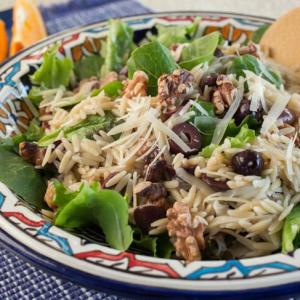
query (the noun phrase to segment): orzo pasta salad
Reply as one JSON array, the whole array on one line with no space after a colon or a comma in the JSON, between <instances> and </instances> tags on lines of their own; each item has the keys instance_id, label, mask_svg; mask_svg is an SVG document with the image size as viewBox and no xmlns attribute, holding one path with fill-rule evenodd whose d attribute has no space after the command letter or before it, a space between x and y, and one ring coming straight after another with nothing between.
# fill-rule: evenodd
<instances>
[{"instance_id":1,"label":"orzo pasta salad","mask_svg":"<svg viewBox=\"0 0 300 300\"><path fill-rule=\"evenodd\" d=\"M156 26L157 34L148 33L145 39L137 44L133 42L134 31L125 23L115 20L109 22L109 34L100 52L87 56L76 62L58 52L59 45L55 45L46 52L42 63L31 75L32 86L27 96L39 111L39 117L32 120L26 132L1 141L0 156L2 168L14 170L14 176L8 177L1 171L0 179L21 197L42 209L43 213L52 219L55 225L68 229L81 229L92 226L103 233L108 244L117 250L126 250L133 246L145 249L152 255L191 261L205 259L229 259L262 256L279 251L288 252L300 246L300 151L299 122L300 108L299 79L288 71L270 61L262 54L258 45L252 42L230 45L217 31L203 36L199 19L189 26Z\"/></svg>"}]
</instances>

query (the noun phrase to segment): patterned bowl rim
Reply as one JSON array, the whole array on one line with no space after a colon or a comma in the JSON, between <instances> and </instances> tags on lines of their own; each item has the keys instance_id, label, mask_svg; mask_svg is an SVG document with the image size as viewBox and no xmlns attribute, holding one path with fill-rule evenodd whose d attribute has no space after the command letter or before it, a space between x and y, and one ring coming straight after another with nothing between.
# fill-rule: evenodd
<instances>
[{"instance_id":1,"label":"patterned bowl rim","mask_svg":"<svg viewBox=\"0 0 300 300\"><path fill-rule=\"evenodd\" d=\"M226 277L203 277L196 281L197 277L189 277L165 278L159 275L155 277L150 277L143 274L136 274L129 271L123 272L112 268L106 268L92 264L61 252L49 246L30 236L7 220L0 213L0 241L2 245L21 257L38 266L60 277L97 289L114 291L129 295L156 295L193 296L198 295L205 296L231 295L237 297L243 294L254 295L258 293L267 295L271 293L300 292L299 280L300 276L300 249L289 255L277 254L256 258L239 260L219 261L208 264L214 267L207 267L207 263L203 261L192 263L192 270L202 274L209 273L220 274L239 271L244 277L239 279L231 278L230 274ZM136 21L145 18L153 19L163 17L206 16L230 18L270 23L274 19L244 14L226 13L210 11L185 11L183 12L167 12L137 15L132 17L121 18L126 21ZM67 30L49 37L15 55L0 66L0 77L17 62L34 52L52 43L67 37L71 34L99 27L104 28L108 25L105 21ZM140 255L135 255L143 260L145 264L150 263L159 263L166 266L175 260L153 258ZM0 206L3 195L12 199L17 199L1 182L0 184ZM254 276L249 279L248 274L256 270L260 271ZM186 263L177 261L181 268L188 267ZM268 273L271 269L279 269L278 273ZM125 258L131 263L132 254ZM266 272L263 278L259 275Z\"/></svg>"}]
</instances>

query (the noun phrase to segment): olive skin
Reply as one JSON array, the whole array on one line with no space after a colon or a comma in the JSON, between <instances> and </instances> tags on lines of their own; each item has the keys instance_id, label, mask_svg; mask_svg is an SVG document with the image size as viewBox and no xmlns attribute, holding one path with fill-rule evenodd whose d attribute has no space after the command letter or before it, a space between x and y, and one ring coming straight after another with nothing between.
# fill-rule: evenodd
<instances>
[{"instance_id":1,"label":"olive skin","mask_svg":"<svg viewBox=\"0 0 300 300\"><path fill-rule=\"evenodd\" d=\"M278 120L280 120L284 123L282 124L287 124L292 125L296 122L297 118L294 112L290 110L287 108L285 108L278 118Z\"/></svg>"},{"instance_id":2,"label":"olive skin","mask_svg":"<svg viewBox=\"0 0 300 300\"><path fill-rule=\"evenodd\" d=\"M231 162L232 167L235 173L247 176L250 175L255 175L259 176L261 173L263 169L264 163L264 161L260 153L257 152L252 150L245 150L240 152L239 152L232 157Z\"/></svg>"},{"instance_id":3,"label":"olive skin","mask_svg":"<svg viewBox=\"0 0 300 300\"><path fill-rule=\"evenodd\" d=\"M134 219L136 224L143 232L147 234L151 228L151 223L166 216L166 212L165 208L158 206L154 204L145 204L147 205L142 205L135 208L133 215L134 215Z\"/></svg>"},{"instance_id":4,"label":"olive skin","mask_svg":"<svg viewBox=\"0 0 300 300\"><path fill-rule=\"evenodd\" d=\"M245 98L242 100L238 109L234 116L235 123L238 125L243 121L246 116L251 115L256 119L259 124L263 122L263 118L264 112L262 106L259 107L257 111L250 111L250 107L251 101Z\"/></svg>"},{"instance_id":5,"label":"olive skin","mask_svg":"<svg viewBox=\"0 0 300 300\"><path fill-rule=\"evenodd\" d=\"M226 181L218 181L211 177L210 177L206 174L202 173L200 177L201 180L203 181L212 188L216 191L226 191L230 189Z\"/></svg>"},{"instance_id":6,"label":"olive skin","mask_svg":"<svg viewBox=\"0 0 300 300\"><path fill-rule=\"evenodd\" d=\"M185 155L190 155L198 153L201 148L202 144L201 136L199 130L194 126L186 122L175 125L172 129L180 138L182 134L186 136L188 140L188 142L184 141L192 150L188 152L183 151L173 140L169 140L170 150L171 154L176 154L181 153Z\"/></svg>"},{"instance_id":7,"label":"olive skin","mask_svg":"<svg viewBox=\"0 0 300 300\"><path fill-rule=\"evenodd\" d=\"M218 75L217 73L204 73L201 78L199 83L199 87L202 92L204 92L205 86L207 86L211 87L216 86L216 83Z\"/></svg>"},{"instance_id":8,"label":"olive skin","mask_svg":"<svg viewBox=\"0 0 300 300\"><path fill-rule=\"evenodd\" d=\"M173 179L171 178L175 177L176 173L172 166L171 166L164 160L158 160L150 167L147 175L145 179L146 181L155 182L153 183L167 181Z\"/></svg>"}]
</instances>

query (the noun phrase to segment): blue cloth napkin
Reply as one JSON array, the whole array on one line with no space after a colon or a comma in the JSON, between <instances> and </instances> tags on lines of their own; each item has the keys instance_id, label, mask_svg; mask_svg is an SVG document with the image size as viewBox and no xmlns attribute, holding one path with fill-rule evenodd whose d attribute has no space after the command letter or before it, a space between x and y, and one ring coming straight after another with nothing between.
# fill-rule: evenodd
<instances>
[{"instance_id":1,"label":"blue cloth napkin","mask_svg":"<svg viewBox=\"0 0 300 300\"><path fill-rule=\"evenodd\" d=\"M57 300L62 299L83 299L119 300L119 297L87 289L78 285L60 279L50 275L43 271L32 266L26 262L10 253L0 246L0 299L15 300L26 299L30 300L37 299ZM135 14L140 14L150 12L150 10L133 0L125 0L121 1L113 0L70 0L67 3L40 7L49 34L55 33L70 28L90 23L117 17L129 16ZM9 29L11 25L11 11L0 12L0 18L4 19Z\"/></svg>"}]
</instances>

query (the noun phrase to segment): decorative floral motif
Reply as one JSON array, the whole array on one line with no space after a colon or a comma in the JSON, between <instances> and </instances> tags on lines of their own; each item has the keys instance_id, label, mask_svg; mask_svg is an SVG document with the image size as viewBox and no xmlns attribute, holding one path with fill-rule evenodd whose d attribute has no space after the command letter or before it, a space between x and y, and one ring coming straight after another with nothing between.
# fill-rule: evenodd
<instances>
[{"instance_id":1,"label":"decorative floral motif","mask_svg":"<svg viewBox=\"0 0 300 300\"><path fill-rule=\"evenodd\" d=\"M73 259L73 265L79 262L87 262L100 269L98 273L105 277L105 268L112 270L117 270L120 274L125 272L130 276L137 274L136 278L143 276L169 279L168 286L172 287L172 280L176 280L176 284L183 288L189 289L190 285L185 285L186 281L197 280L197 286L201 287L201 283L207 280L222 280L243 279L236 288L250 288L251 283L247 278L260 277L265 277L266 282L270 275L288 273L295 273L294 278L300 278L300 250L295 251L291 256L278 254L261 258L240 260L195 262L191 263L175 260L159 259L126 252L122 252L91 242L56 227L22 203L0 182L0 219L1 229L12 235L18 232L19 241L30 247L30 237L39 245L46 246L49 251L54 249L58 255L67 255ZM13 59L10 63L10 68L5 65L0 70L0 119L0 137L24 131L29 121L37 112L26 98L26 82L28 82L28 73L36 67L41 61L42 54L46 49L50 42L44 42L33 51L28 51ZM74 34L71 33L59 39L63 42L60 51L61 55L67 55L75 61L79 60L82 56L97 52L101 47L101 39L106 35L106 28L101 25L94 25ZM216 30L220 30L227 40L243 42L249 38L252 31L263 23L255 18L241 19L228 17L212 16L203 18L202 23L207 33ZM157 23L166 24L185 24L193 21L193 16L178 15L158 18L146 17L134 18L128 21L137 30L150 28ZM224 289L226 282L222 282L213 288L220 290ZM88 263L85 272L89 273ZM272 280L267 284L272 285ZM40 251L36 247L34 251ZM47 252L42 254L48 256ZM54 37L51 42L55 41Z\"/></svg>"}]
</instances>

